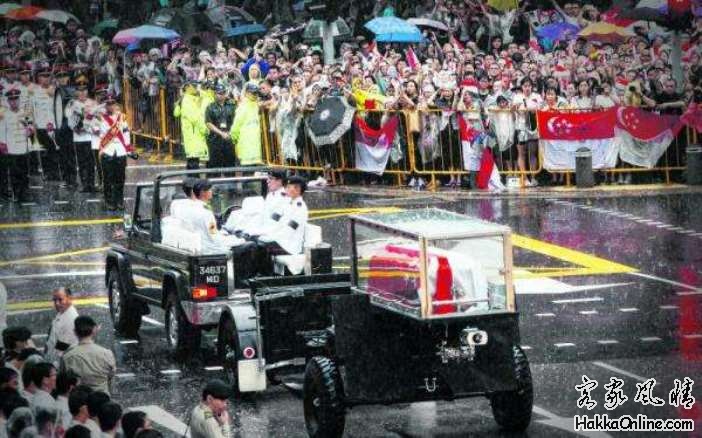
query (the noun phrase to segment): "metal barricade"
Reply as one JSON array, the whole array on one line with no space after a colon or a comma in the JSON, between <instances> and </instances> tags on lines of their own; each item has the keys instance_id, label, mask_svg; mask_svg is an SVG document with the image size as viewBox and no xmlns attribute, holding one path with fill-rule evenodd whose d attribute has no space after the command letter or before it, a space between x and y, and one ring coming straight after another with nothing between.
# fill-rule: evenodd
<instances>
[{"instance_id":1,"label":"metal barricade","mask_svg":"<svg viewBox=\"0 0 702 438\"><path fill-rule=\"evenodd\" d=\"M158 95L151 95L139 84L132 80L124 78L125 111L130 124L133 142L139 151L151 153L150 162L160 161L161 149L164 137L165 125L167 117L163 89L159 89Z\"/></svg>"}]
</instances>

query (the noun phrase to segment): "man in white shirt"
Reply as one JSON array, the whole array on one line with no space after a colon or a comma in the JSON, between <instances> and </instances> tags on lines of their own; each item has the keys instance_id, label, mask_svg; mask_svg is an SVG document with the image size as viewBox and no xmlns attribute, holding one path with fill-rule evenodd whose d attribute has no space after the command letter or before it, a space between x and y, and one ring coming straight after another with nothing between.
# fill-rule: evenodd
<instances>
[{"instance_id":1,"label":"man in white shirt","mask_svg":"<svg viewBox=\"0 0 702 438\"><path fill-rule=\"evenodd\" d=\"M56 386L57 372L55 367L51 364L47 362L41 362L32 366L31 371L31 378L36 389L30 402L32 409L35 414L39 408L44 408L56 411L56 400L50 395Z\"/></svg>"},{"instance_id":2,"label":"man in white shirt","mask_svg":"<svg viewBox=\"0 0 702 438\"><path fill-rule=\"evenodd\" d=\"M94 129L100 137L99 154L103 173L104 193L105 204L108 210L124 210L124 188L126 173L127 157L137 158L131 141L129 128L124 114L122 113L114 95L108 94L105 99L106 112L100 115Z\"/></svg>"},{"instance_id":3,"label":"man in white shirt","mask_svg":"<svg viewBox=\"0 0 702 438\"><path fill-rule=\"evenodd\" d=\"M53 363L57 364L61 356L69 347L78 343L78 339L75 334L74 329L74 321L79 315L75 307L72 303L72 293L70 289L62 287L54 290L52 300L57 314L52 323L46 345L46 359Z\"/></svg>"}]
</instances>

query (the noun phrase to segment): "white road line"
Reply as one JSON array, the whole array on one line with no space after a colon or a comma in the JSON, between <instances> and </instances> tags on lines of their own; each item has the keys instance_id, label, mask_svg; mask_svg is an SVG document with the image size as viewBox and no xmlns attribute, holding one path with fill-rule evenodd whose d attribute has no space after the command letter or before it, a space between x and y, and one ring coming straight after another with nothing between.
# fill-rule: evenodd
<instances>
[{"instance_id":1,"label":"white road line","mask_svg":"<svg viewBox=\"0 0 702 438\"><path fill-rule=\"evenodd\" d=\"M618 340L608 339L604 340L598 340L597 343L601 345L611 345L618 344L619 342Z\"/></svg>"},{"instance_id":2,"label":"white road line","mask_svg":"<svg viewBox=\"0 0 702 438\"><path fill-rule=\"evenodd\" d=\"M28 202L24 203L21 203L21 206L36 206L36 203L34 202Z\"/></svg>"},{"instance_id":3,"label":"white road line","mask_svg":"<svg viewBox=\"0 0 702 438\"><path fill-rule=\"evenodd\" d=\"M29 186L30 189L39 190L43 189L45 187L43 186Z\"/></svg>"},{"instance_id":4,"label":"white road line","mask_svg":"<svg viewBox=\"0 0 702 438\"><path fill-rule=\"evenodd\" d=\"M664 310L677 310L678 308L678 306L676 305L663 305L659 306L659 309Z\"/></svg>"},{"instance_id":5,"label":"white road line","mask_svg":"<svg viewBox=\"0 0 702 438\"><path fill-rule=\"evenodd\" d=\"M702 290L694 286L670 280L652 275L639 272L631 272L627 274L630 275L648 279L657 281L684 288L696 291Z\"/></svg>"},{"instance_id":6,"label":"white road line","mask_svg":"<svg viewBox=\"0 0 702 438\"><path fill-rule=\"evenodd\" d=\"M655 222L654 220L648 219L641 219L637 221L639 222L649 224L651 224Z\"/></svg>"},{"instance_id":7,"label":"white road line","mask_svg":"<svg viewBox=\"0 0 702 438\"><path fill-rule=\"evenodd\" d=\"M56 205L64 205L69 203L69 201L53 201L53 204Z\"/></svg>"},{"instance_id":8,"label":"white road line","mask_svg":"<svg viewBox=\"0 0 702 438\"><path fill-rule=\"evenodd\" d=\"M221 366L208 366L203 368L207 371L219 371L223 370L223 367Z\"/></svg>"},{"instance_id":9,"label":"white road line","mask_svg":"<svg viewBox=\"0 0 702 438\"><path fill-rule=\"evenodd\" d=\"M589 298L584 298L570 299L552 300L552 303L557 304L581 303L588 302L600 302L604 301L604 299L600 297L593 297Z\"/></svg>"},{"instance_id":10,"label":"white road line","mask_svg":"<svg viewBox=\"0 0 702 438\"><path fill-rule=\"evenodd\" d=\"M553 313L536 313L535 316L538 317L554 317L557 316Z\"/></svg>"},{"instance_id":11,"label":"white road line","mask_svg":"<svg viewBox=\"0 0 702 438\"><path fill-rule=\"evenodd\" d=\"M122 344L135 344L139 342L138 340L134 339L130 339L128 340L123 340L119 341L121 345Z\"/></svg>"},{"instance_id":12,"label":"white road line","mask_svg":"<svg viewBox=\"0 0 702 438\"><path fill-rule=\"evenodd\" d=\"M99 199L89 199L84 202L91 203L98 203L103 202Z\"/></svg>"},{"instance_id":13,"label":"white road line","mask_svg":"<svg viewBox=\"0 0 702 438\"><path fill-rule=\"evenodd\" d=\"M657 221L652 221L648 224L656 226L660 225L664 225L664 223Z\"/></svg>"},{"instance_id":14,"label":"white road line","mask_svg":"<svg viewBox=\"0 0 702 438\"><path fill-rule=\"evenodd\" d=\"M696 230L685 230L680 232L683 234L692 235L696 234Z\"/></svg>"},{"instance_id":15,"label":"white road line","mask_svg":"<svg viewBox=\"0 0 702 438\"><path fill-rule=\"evenodd\" d=\"M616 367L606 363L598 361L594 361L592 364L606 369L613 372L629 377L638 381L643 382L647 380L646 378L640 376L627 371Z\"/></svg>"},{"instance_id":16,"label":"white road line","mask_svg":"<svg viewBox=\"0 0 702 438\"><path fill-rule=\"evenodd\" d=\"M525 345L521 345L522 350L531 350L532 348L531 346Z\"/></svg>"},{"instance_id":17,"label":"white road line","mask_svg":"<svg viewBox=\"0 0 702 438\"><path fill-rule=\"evenodd\" d=\"M682 335L683 338L688 339L698 339L702 338L702 334L698 333L693 333L695 334L688 334Z\"/></svg>"},{"instance_id":18,"label":"white road line","mask_svg":"<svg viewBox=\"0 0 702 438\"><path fill-rule=\"evenodd\" d=\"M333 260L336 261L350 260L350 256L339 256L337 257L333 257Z\"/></svg>"},{"instance_id":19,"label":"white road line","mask_svg":"<svg viewBox=\"0 0 702 438\"><path fill-rule=\"evenodd\" d=\"M119 373L114 375L116 376L114 377L121 378L134 378L136 374L132 373Z\"/></svg>"},{"instance_id":20,"label":"white road line","mask_svg":"<svg viewBox=\"0 0 702 438\"><path fill-rule=\"evenodd\" d=\"M558 348L566 348L575 347L575 344L573 343L563 342L565 343L555 343L554 345Z\"/></svg>"},{"instance_id":21,"label":"white road line","mask_svg":"<svg viewBox=\"0 0 702 438\"><path fill-rule=\"evenodd\" d=\"M680 291L675 293L677 294L675 295L682 296L701 295L702 295L702 291Z\"/></svg>"},{"instance_id":22,"label":"white road line","mask_svg":"<svg viewBox=\"0 0 702 438\"><path fill-rule=\"evenodd\" d=\"M650 337L641 337L640 340L642 342L657 342L662 341L662 339L658 337L652 336Z\"/></svg>"},{"instance_id":23,"label":"white road line","mask_svg":"<svg viewBox=\"0 0 702 438\"><path fill-rule=\"evenodd\" d=\"M637 308L632 307L630 308L620 308L619 311L625 313L632 313L637 312L640 310Z\"/></svg>"},{"instance_id":24,"label":"white road line","mask_svg":"<svg viewBox=\"0 0 702 438\"><path fill-rule=\"evenodd\" d=\"M0 276L0 281L5 280L23 280L28 279L47 278L78 277L101 276L105 275L104 271L69 271L67 272L39 273L39 274L16 275L12 275Z\"/></svg>"},{"instance_id":25,"label":"white road line","mask_svg":"<svg viewBox=\"0 0 702 438\"><path fill-rule=\"evenodd\" d=\"M168 369L166 370L161 370L160 373L166 375L173 375L180 374L181 372L180 370L176 369Z\"/></svg>"},{"instance_id":26,"label":"white road line","mask_svg":"<svg viewBox=\"0 0 702 438\"><path fill-rule=\"evenodd\" d=\"M671 225L664 224L662 225L657 225L656 227L660 229L666 229L674 227Z\"/></svg>"},{"instance_id":27,"label":"white road line","mask_svg":"<svg viewBox=\"0 0 702 438\"><path fill-rule=\"evenodd\" d=\"M598 311L596 310L588 310L584 311L580 311L579 313L583 315L593 315L598 314Z\"/></svg>"}]
</instances>

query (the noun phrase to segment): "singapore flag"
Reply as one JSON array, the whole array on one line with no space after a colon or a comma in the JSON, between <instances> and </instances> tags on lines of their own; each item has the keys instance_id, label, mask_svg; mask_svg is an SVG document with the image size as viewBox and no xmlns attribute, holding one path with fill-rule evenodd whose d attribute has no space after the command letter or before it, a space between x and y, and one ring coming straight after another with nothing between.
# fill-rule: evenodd
<instances>
[{"instance_id":1,"label":"singapore flag","mask_svg":"<svg viewBox=\"0 0 702 438\"><path fill-rule=\"evenodd\" d=\"M615 147L618 148L621 160L632 165L649 168L654 167L667 148L673 141L682 127L681 118L675 115L660 115L637 108L629 107L618 107L615 131Z\"/></svg>"},{"instance_id":2,"label":"singapore flag","mask_svg":"<svg viewBox=\"0 0 702 438\"><path fill-rule=\"evenodd\" d=\"M592 153L592 165L594 169L612 168L616 165L618 150L613 143L616 114L615 108L610 110L590 112L575 112L541 111L537 112L537 118L540 141L544 159L544 169L549 170L575 170L575 152L581 148L588 148Z\"/></svg>"}]
</instances>

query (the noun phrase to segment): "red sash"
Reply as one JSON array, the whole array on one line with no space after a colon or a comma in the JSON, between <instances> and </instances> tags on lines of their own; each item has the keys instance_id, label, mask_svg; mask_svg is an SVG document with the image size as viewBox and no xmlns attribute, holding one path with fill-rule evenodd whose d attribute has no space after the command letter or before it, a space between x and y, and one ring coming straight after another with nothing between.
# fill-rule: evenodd
<instances>
[{"instance_id":1,"label":"red sash","mask_svg":"<svg viewBox=\"0 0 702 438\"><path fill-rule=\"evenodd\" d=\"M105 135L101 140L99 149L102 151L106 145L110 143L114 138L118 139L125 149L127 153L133 152L135 150L131 144L127 144L124 138L119 126L122 120L121 113L114 122L111 117L106 114L103 114L103 120L110 126L107 133Z\"/></svg>"}]
</instances>

